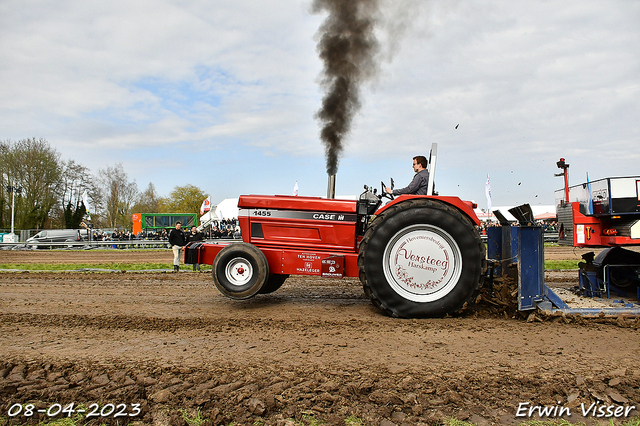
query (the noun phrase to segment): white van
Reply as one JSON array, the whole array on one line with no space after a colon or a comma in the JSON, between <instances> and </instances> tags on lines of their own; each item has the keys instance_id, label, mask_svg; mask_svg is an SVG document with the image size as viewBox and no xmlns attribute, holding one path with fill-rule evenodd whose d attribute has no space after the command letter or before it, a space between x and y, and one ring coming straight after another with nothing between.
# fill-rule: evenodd
<instances>
[{"instance_id":1,"label":"white van","mask_svg":"<svg viewBox=\"0 0 640 426\"><path fill-rule=\"evenodd\" d=\"M26 240L26 246L43 247L61 247L70 246L73 244L59 244L62 243L70 243L89 240L89 230L85 229L64 229L60 230L56 229L57 230L42 230L32 237ZM59 243L51 246L49 243Z\"/></svg>"}]
</instances>

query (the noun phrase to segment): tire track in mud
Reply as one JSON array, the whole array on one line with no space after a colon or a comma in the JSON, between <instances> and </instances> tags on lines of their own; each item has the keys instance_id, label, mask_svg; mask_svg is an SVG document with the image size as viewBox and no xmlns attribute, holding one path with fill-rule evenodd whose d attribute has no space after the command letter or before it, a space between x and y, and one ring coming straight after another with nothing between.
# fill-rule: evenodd
<instances>
[{"instance_id":1,"label":"tire track in mud","mask_svg":"<svg viewBox=\"0 0 640 426\"><path fill-rule=\"evenodd\" d=\"M252 318L222 317L214 319L200 318L161 318L133 315L102 315L11 313L0 313L0 325L25 325L37 327L80 328L92 328L98 330L146 331L167 332L198 330L209 332L219 332L233 328L236 332L249 330L264 329L288 331L300 329L300 324L290 320L266 318ZM385 331L412 332L420 330L436 329L459 330L466 326L450 317L448 323L444 324L435 320L412 321L408 324L401 322L389 324L385 317L376 321L361 322L354 319L338 320L339 319L305 320L304 329L336 329L348 327L352 332L367 332L376 326L383 326ZM616 325L625 328L640 329L640 321L634 320L621 321L617 318L586 318L566 317L547 317L547 320L568 324L573 322L588 328L603 324ZM469 314L468 316L462 315L457 319L467 319L475 314Z\"/></svg>"},{"instance_id":2,"label":"tire track in mud","mask_svg":"<svg viewBox=\"0 0 640 426\"><path fill-rule=\"evenodd\" d=\"M162 332L174 332L180 330L200 330L208 332L218 332L232 328L236 330L253 330L257 328L267 328L277 330L296 330L301 327L296 322L266 318L254 318L250 319L234 318L207 319L201 318L156 318L140 316L106 315L89 316L85 315L35 314L0 314L0 324L9 325L27 325L36 327L85 328L131 331L140 330ZM318 321L305 321L305 328L336 328L345 326L345 321L316 320ZM359 331L369 329L371 324L350 325L350 330Z\"/></svg>"},{"instance_id":3,"label":"tire track in mud","mask_svg":"<svg viewBox=\"0 0 640 426\"><path fill-rule=\"evenodd\" d=\"M193 415L199 411L214 424L252 424L256 422L284 426L289 417L300 421L307 413L330 424L342 424L352 414L375 426L385 419L395 424L437 424L448 416L481 424L514 424L518 402L575 407L570 422L580 421L578 405L601 399L608 403L640 405L640 370L637 366L638 321L599 319L579 323L568 318L549 318L530 323L486 307L452 319L400 320L385 317L370 305L357 280L324 280L306 277L292 278L276 293L241 302L228 300L217 293L208 274L118 273L29 273L25 274L0 274L0 292L10 297L0 300L0 414L17 402L33 402L44 409L55 403L141 403L141 423L185 426L181 409ZM101 419L101 423L116 424L114 418Z\"/></svg>"}]
</instances>

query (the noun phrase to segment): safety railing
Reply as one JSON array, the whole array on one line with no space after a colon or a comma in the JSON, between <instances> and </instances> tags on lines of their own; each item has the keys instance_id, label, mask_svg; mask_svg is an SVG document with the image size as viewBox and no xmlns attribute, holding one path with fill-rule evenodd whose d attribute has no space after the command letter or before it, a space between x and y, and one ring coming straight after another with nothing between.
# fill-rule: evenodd
<instances>
[{"instance_id":1,"label":"safety railing","mask_svg":"<svg viewBox=\"0 0 640 426\"><path fill-rule=\"evenodd\" d=\"M54 243L50 242L32 243L28 244L24 242L14 243L0 243L0 249L72 249L80 250L101 249L169 249L170 246L167 240L117 240L115 241L94 241L60 242ZM232 239L214 239L210 240L206 240L206 242L226 242L235 241Z\"/></svg>"},{"instance_id":2,"label":"safety railing","mask_svg":"<svg viewBox=\"0 0 640 426\"><path fill-rule=\"evenodd\" d=\"M544 243L558 243L559 233L555 232L545 232L547 233L543 233L543 239ZM487 234L486 236L481 234L481 238L483 242L487 242L488 238Z\"/></svg>"}]
</instances>

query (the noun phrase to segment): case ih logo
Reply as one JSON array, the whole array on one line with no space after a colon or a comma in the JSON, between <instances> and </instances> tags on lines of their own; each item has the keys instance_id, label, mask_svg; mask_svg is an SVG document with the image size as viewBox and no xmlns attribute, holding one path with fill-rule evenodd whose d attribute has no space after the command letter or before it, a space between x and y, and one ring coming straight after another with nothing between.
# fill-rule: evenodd
<instances>
[{"instance_id":1,"label":"case ih logo","mask_svg":"<svg viewBox=\"0 0 640 426\"><path fill-rule=\"evenodd\" d=\"M298 211L294 210L257 209L251 209L248 214L252 217L272 218L283 219L293 219L338 222L357 222L357 214L351 214L328 212ZM242 210L239 214L241 216L246 215Z\"/></svg>"}]
</instances>

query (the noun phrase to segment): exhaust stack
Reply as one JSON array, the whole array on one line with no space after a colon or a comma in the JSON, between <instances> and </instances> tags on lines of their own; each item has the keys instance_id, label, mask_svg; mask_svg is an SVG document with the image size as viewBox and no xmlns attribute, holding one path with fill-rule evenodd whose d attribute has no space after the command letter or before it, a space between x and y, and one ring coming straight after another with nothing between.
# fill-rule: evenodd
<instances>
[{"instance_id":1,"label":"exhaust stack","mask_svg":"<svg viewBox=\"0 0 640 426\"><path fill-rule=\"evenodd\" d=\"M328 177L328 181L327 198L331 199L335 198L335 187L336 183L335 178L336 180L336 175L331 173Z\"/></svg>"}]
</instances>

